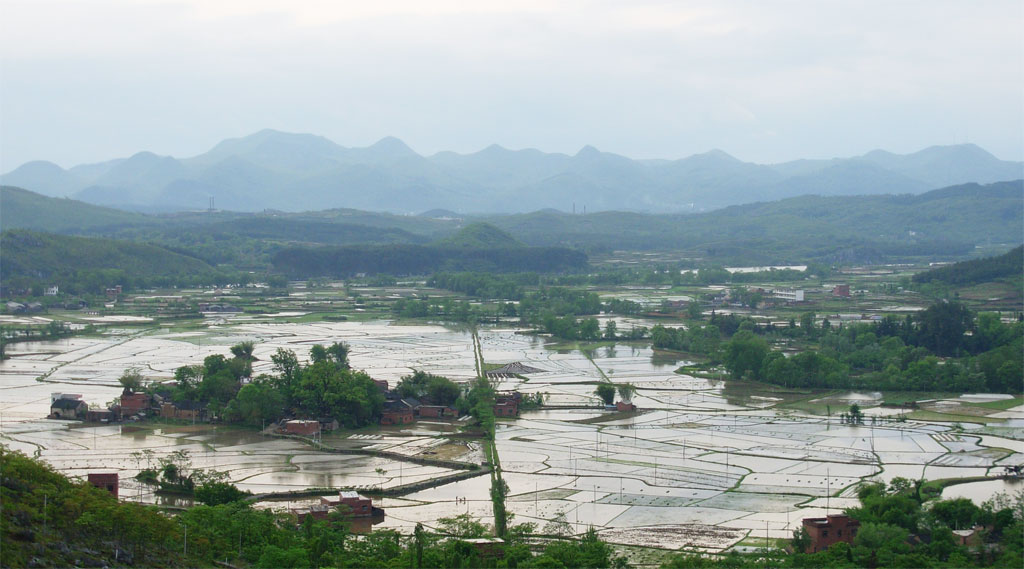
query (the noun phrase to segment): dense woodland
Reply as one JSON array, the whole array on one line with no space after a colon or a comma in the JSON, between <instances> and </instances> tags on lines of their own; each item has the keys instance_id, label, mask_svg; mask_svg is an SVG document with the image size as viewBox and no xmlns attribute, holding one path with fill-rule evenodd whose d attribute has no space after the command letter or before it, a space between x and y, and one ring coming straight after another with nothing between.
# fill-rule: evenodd
<instances>
[{"instance_id":1,"label":"dense woodland","mask_svg":"<svg viewBox=\"0 0 1024 569\"><path fill-rule=\"evenodd\" d=\"M914 275L913 279L914 283L930 283L937 282L952 285L966 285L984 282L1002 278L1020 278L1024 273L1024 245L999 256L965 261L919 273Z\"/></svg>"}]
</instances>

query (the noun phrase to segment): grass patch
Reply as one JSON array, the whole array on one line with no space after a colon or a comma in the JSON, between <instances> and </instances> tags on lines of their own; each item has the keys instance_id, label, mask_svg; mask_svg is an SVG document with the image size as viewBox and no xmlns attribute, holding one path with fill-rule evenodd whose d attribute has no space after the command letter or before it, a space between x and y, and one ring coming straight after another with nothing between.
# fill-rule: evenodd
<instances>
[{"instance_id":1,"label":"grass patch","mask_svg":"<svg viewBox=\"0 0 1024 569\"><path fill-rule=\"evenodd\" d=\"M1001 423L1006 420L1002 419L982 416L959 414L950 414L924 410L918 410L912 412L907 415L908 419L913 420L927 422L933 421L944 422L977 423L989 424L994 423Z\"/></svg>"},{"instance_id":2,"label":"grass patch","mask_svg":"<svg viewBox=\"0 0 1024 569\"><path fill-rule=\"evenodd\" d=\"M1024 397L1018 396L1011 399L1006 399L1002 400L978 403L974 403L973 406L982 407L982 408L998 410L1005 410L1022 405L1024 405Z\"/></svg>"}]
</instances>

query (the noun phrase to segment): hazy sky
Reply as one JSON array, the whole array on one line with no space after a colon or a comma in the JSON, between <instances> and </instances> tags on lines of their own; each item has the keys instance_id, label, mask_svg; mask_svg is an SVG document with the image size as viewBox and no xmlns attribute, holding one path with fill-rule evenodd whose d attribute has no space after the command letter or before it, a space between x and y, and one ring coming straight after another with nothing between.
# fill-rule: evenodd
<instances>
[{"instance_id":1,"label":"hazy sky","mask_svg":"<svg viewBox=\"0 0 1024 569\"><path fill-rule=\"evenodd\" d=\"M471 153L492 144L574 154L584 144L636 158L678 158L718 147L746 161L774 162L803 157L851 156L879 147L904 154L935 144L973 142L1004 159L1024 159L1024 1L1004 1L664 1L448 1L98 0L94 1L0 0L0 172L32 159L47 159L64 166L125 156L141 150L184 157L202 153L221 140L267 128L323 135L344 146L366 146L386 135L397 136L423 155L446 149Z\"/></svg>"}]
</instances>

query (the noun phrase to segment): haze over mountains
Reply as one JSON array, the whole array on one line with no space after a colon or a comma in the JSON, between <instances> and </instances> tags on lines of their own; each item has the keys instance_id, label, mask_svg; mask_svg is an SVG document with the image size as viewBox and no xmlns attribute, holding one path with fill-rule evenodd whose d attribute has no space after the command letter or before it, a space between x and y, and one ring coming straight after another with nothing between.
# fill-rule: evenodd
<instances>
[{"instance_id":1,"label":"haze over mountains","mask_svg":"<svg viewBox=\"0 0 1024 569\"><path fill-rule=\"evenodd\" d=\"M573 156L529 149L513 151L494 145L472 154L443 152L424 158L396 138L387 137L367 148L344 148L321 136L264 130L249 136L223 141L206 153L185 160L143 152L130 157L65 169L46 161L29 162L0 177L0 182L52 196L66 196L94 204L146 211L205 210L212 196L217 208L239 211L301 211L341 208L410 213L440 208L460 212L525 212L548 208L583 211L625 210L664 213L708 210L727 206L813 194L826 196L922 193L931 189L970 182L985 183L1024 178L1024 163L1000 160L976 145L934 146L906 156L878 150L857 157L826 160L799 160L770 166L744 162L717 150L677 160L635 160L586 146Z\"/></svg>"}]
</instances>

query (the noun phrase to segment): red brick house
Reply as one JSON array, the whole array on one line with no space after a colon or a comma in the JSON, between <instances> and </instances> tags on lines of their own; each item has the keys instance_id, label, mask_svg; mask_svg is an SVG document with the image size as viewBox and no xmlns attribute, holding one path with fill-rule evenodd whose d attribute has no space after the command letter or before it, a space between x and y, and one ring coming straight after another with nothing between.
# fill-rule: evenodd
<instances>
[{"instance_id":1,"label":"red brick house","mask_svg":"<svg viewBox=\"0 0 1024 569\"><path fill-rule=\"evenodd\" d=\"M195 402L183 402L179 403L165 402L160 406L160 415L165 418L192 421L205 421L207 417L207 410L202 404Z\"/></svg>"},{"instance_id":2,"label":"red brick house","mask_svg":"<svg viewBox=\"0 0 1024 569\"><path fill-rule=\"evenodd\" d=\"M373 513L372 499L364 497L353 491L341 491L337 498L331 497L321 497L321 505L325 505L331 507L336 507L342 505L346 506L350 509L352 517L370 517Z\"/></svg>"},{"instance_id":3,"label":"red brick house","mask_svg":"<svg viewBox=\"0 0 1024 569\"><path fill-rule=\"evenodd\" d=\"M844 514L833 514L823 518L806 518L802 520L802 524L811 541L805 553L812 553L826 550L835 543L842 542L852 544L858 530L860 522Z\"/></svg>"},{"instance_id":4,"label":"red brick house","mask_svg":"<svg viewBox=\"0 0 1024 569\"><path fill-rule=\"evenodd\" d=\"M87 475L87 479L90 484L98 488L108 491L116 498L118 498L119 486L119 475L116 473L90 473Z\"/></svg>"},{"instance_id":5,"label":"red brick house","mask_svg":"<svg viewBox=\"0 0 1024 569\"><path fill-rule=\"evenodd\" d=\"M314 420L291 420L284 423L284 432L288 434L304 436L311 436L320 433L321 429L320 421Z\"/></svg>"},{"instance_id":6,"label":"red brick house","mask_svg":"<svg viewBox=\"0 0 1024 569\"><path fill-rule=\"evenodd\" d=\"M453 417L456 415L456 411L450 407L446 406L432 405L421 405L419 408L419 416L426 418L434 418Z\"/></svg>"},{"instance_id":7,"label":"red brick house","mask_svg":"<svg viewBox=\"0 0 1024 569\"><path fill-rule=\"evenodd\" d=\"M130 417L146 410L150 407L151 401L150 395L146 393L133 393L123 392L120 398L120 403L121 413L123 417Z\"/></svg>"},{"instance_id":8,"label":"red brick house","mask_svg":"<svg viewBox=\"0 0 1024 569\"><path fill-rule=\"evenodd\" d=\"M835 285L832 291L832 297L838 297L848 298L851 296L850 287L848 284Z\"/></svg>"},{"instance_id":9,"label":"red brick house","mask_svg":"<svg viewBox=\"0 0 1024 569\"><path fill-rule=\"evenodd\" d=\"M517 417L519 414L518 406L522 395L518 392L499 394L495 396L494 413L496 417Z\"/></svg>"},{"instance_id":10,"label":"red brick house","mask_svg":"<svg viewBox=\"0 0 1024 569\"><path fill-rule=\"evenodd\" d=\"M399 425L414 423L416 411L421 407L418 401L411 399L403 399L399 400L390 400L385 402L383 407L380 425Z\"/></svg>"},{"instance_id":11,"label":"red brick house","mask_svg":"<svg viewBox=\"0 0 1024 569\"><path fill-rule=\"evenodd\" d=\"M629 412L636 411L636 406L635 404L619 401L615 405L617 411L622 412Z\"/></svg>"}]
</instances>

